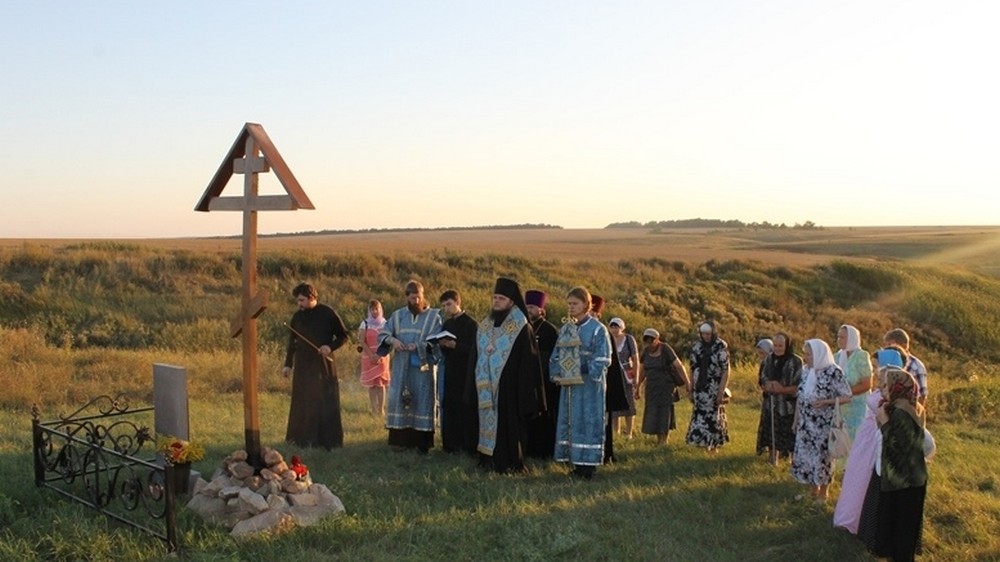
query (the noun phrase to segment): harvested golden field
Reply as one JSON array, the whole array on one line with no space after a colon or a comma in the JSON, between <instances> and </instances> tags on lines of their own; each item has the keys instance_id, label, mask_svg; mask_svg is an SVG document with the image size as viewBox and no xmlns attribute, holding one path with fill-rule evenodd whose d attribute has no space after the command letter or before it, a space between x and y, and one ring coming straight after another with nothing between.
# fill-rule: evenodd
<instances>
[{"instance_id":1,"label":"harvested golden field","mask_svg":"<svg viewBox=\"0 0 1000 562\"><path fill-rule=\"evenodd\" d=\"M739 259L786 265L808 265L827 262L834 257L868 260L901 260L910 262L958 265L993 275L1000 275L1000 227L850 227L803 229L662 229L628 228L606 229L504 229L392 231L333 234L267 235L259 238L259 252L282 251L298 248L314 253L340 254L345 253L421 253L433 250L448 250L463 253L497 253L544 259L591 260L617 260L633 257L651 257L695 263L711 260ZM118 242L169 249L231 253L240 252L240 238L129 239ZM0 247L39 245L57 247L96 241L57 239L0 239Z\"/></svg>"}]
</instances>

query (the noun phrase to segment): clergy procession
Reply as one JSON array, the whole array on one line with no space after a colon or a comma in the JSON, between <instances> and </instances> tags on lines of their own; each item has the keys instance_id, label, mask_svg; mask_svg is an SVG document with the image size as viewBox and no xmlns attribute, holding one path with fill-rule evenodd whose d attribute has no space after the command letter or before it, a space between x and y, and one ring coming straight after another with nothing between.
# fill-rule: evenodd
<instances>
[{"instance_id":1,"label":"clergy procession","mask_svg":"<svg viewBox=\"0 0 1000 562\"><path fill-rule=\"evenodd\" d=\"M526 473L526 458L566 463L568 474L583 481L594 479L599 466L619 461L613 445L616 435L631 439L637 401L644 400L640 429L662 446L677 426L675 406L685 392L692 406L685 442L715 455L730 440L726 410L730 397L730 349L713 319L703 321L687 354L679 354L651 327L643 330L640 347L617 316L603 324L604 299L578 285L565 294L567 316L557 325L546 318L547 292L535 289L523 291L517 281L502 276L496 280L488 314L476 320L465 311L459 290L447 289L432 309L421 283L412 279L404 287L405 305L385 317L380 300L369 300L368 314L358 327L361 384L368 390L372 414L384 419L390 449L426 455L435 445L435 432L440 431L440 447L447 453L467 454L484 470L507 474ZM761 403L756 452L776 467L786 463L792 477L806 488L795 500L826 504L831 482L840 475L842 480L833 525L857 536L876 555L907 561L919 552L928 462L936 446L926 427L927 369L910 351L910 336L900 328L884 335L884 346L871 354L861 348L861 333L847 323L838 329L836 353L822 338L809 339L798 349L792 336L782 331L757 341ZM333 353L350 339L340 315L318 301L317 289L304 282L292 291L299 309L292 317L283 374L294 377L286 440L302 447L343 447L339 389Z\"/></svg>"}]
</instances>

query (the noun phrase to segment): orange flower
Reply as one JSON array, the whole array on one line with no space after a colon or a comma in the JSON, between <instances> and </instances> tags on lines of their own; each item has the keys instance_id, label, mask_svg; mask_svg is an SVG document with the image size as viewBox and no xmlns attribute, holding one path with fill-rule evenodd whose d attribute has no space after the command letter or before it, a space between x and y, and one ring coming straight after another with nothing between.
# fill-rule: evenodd
<instances>
[{"instance_id":1,"label":"orange flower","mask_svg":"<svg viewBox=\"0 0 1000 562\"><path fill-rule=\"evenodd\" d=\"M200 460L204 457L204 448L199 444L189 441L180 439L174 436L166 435L168 436L161 436L157 441L156 451L163 454L165 462L172 465L177 464L189 463Z\"/></svg>"}]
</instances>

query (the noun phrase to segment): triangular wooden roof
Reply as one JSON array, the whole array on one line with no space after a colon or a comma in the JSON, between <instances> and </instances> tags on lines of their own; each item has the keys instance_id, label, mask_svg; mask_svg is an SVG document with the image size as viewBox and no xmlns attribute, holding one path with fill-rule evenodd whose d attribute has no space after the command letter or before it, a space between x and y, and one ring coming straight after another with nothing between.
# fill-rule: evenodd
<instances>
[{"instance_id":1,"label":"triangular wooden roof","mask_svg":"<svg viewBox=\"0 0 1000 562\"><path fill-rule=\"evenodd\" d=\"M288 206L282 207L288 210L315 208L261 125L256 123L246 123L195 208L196 211L208 212L212 201L219 197L234 173L233 161L246 155L246 139L251 136L261 151L263 157L284 188L288 196Z\"/></svg>"}]
</instances>

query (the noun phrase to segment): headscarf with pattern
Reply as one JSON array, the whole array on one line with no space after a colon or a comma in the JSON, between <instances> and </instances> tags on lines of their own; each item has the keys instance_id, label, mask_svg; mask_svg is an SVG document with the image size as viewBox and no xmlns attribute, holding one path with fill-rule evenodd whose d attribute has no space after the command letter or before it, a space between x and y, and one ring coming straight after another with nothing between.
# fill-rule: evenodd
<instances>
[{"instance_id":1,"label":"headscarf with pattern","mask_svg":"<svg viewBox=\"0 0 1000 562\"><path fill-rule=\"evenodd\" d=\"M895 367L891 367L885 371L888 394L886 411L888 413L897 408L908 413L922 426L924 426L923 409L918 403L919 388L913 376L906 371Z\"/></svg>"}]
</instances>

